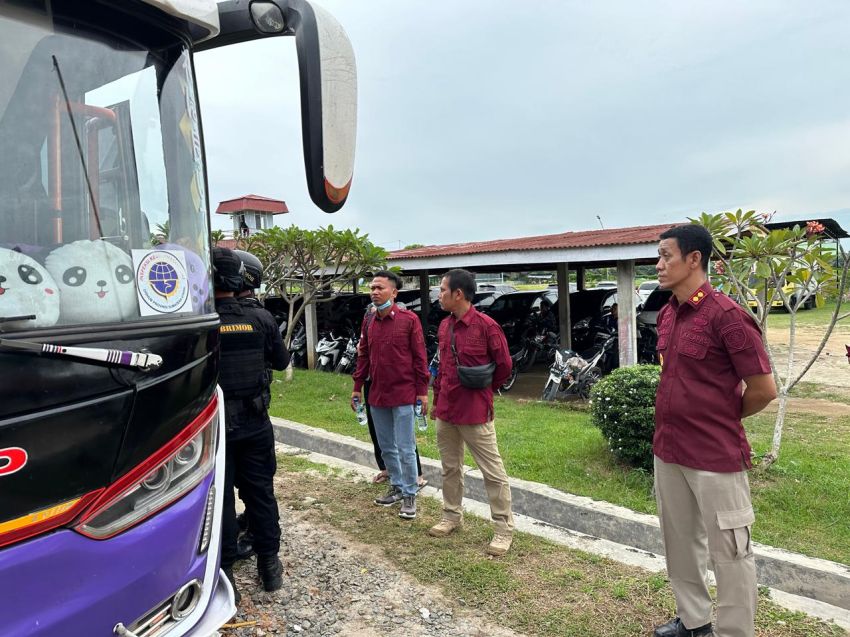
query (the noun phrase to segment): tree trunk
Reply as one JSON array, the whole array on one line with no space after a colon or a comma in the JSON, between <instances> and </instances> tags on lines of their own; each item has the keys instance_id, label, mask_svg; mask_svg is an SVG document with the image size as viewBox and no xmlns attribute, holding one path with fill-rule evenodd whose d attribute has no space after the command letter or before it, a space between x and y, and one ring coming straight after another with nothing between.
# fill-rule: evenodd
<instances>
[{"instance_id":1,"label":"tree trunk","mask_svg":"<svg viewBox=\"0 0 850 637\"><path fill-rule=\"evenodd\" d=\"M779 390L779 399L777 415L775 422L771 450L764 457L760 466L761 468L766 469L770 467L778 458L780 449L788 398L788 389L784 387Z\"/></svg>"},{"instance_id":2,"label":"tree trunk","mask_svg":"<svg viewBox=\"0 0 850 637\"><path fill-rule=\"evenodd\" d=\"M788 358L785 378L782 384L777 383L778 396L779 400L777 416L775 422L771 450L765 455L761 466L765 469L769 468L778 458L780 449L789 392L794 385L792 381L793 376L796 329L796 309L790 310L790 315L788 351Z\"/></svg>"}]
</instances>

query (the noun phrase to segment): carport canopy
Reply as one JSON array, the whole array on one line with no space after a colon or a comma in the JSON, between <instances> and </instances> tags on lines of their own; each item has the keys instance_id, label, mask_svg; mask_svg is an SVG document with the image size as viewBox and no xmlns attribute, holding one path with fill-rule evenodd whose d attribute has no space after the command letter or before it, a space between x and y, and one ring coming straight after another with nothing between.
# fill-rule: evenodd
<instances>
[{"instance_id":1,"label":"carport canopy","mask_svg":"<svg viewBox=\"0 0 850 637\"><path fill-rule=\"evenodd\" d=\"M637 357L634 293L635 287L635 266L656 263L659 235L671 228L688 222L679 223L584 231L467 243L428 246L391 252L388 258L388 265L399 267L405 276L419 276L422 316L426 328L430 306L429 291L429 275L441 275L452 268L463 268L475 273L506 272L521 272L551 270L557 273L560 339L562 347L570 347L571 333L569 299L569 270L576 270L578 289L584 289L584 270L594 268L616 268L617 278L619 321L618 331L620 366L634 365Z\"/></svg>"}]
</instances>

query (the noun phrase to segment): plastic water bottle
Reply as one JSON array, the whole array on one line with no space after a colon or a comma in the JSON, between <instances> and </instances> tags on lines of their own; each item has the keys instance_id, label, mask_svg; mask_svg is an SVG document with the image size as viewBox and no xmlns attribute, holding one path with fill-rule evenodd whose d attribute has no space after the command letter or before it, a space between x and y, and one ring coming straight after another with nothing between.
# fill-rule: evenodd
<instances>
[{"instance_id":1,"label":"plastic water bottle","mask_svg":"<svg viewBox=\"0 0 850 637\"><path fill-rule=\"evenodd\" d=\"M361 426L366 426L368 423L368 416L365 407L358 398L354 397L353 401L355 409L356 418Z\"/></svg>"},{"instance_id":2,"label":"plastic water bottle","mask_svg":"<svg viewBox=\"0 0 850 637\"><path fill-rule=\"evenodd\" d=\"M423 432L427 430L427 422L423 409L422 401L417 398L415 405L414 411L415 415L415 420L417 427L420 432Z\"/></svg>"}]
</instances>

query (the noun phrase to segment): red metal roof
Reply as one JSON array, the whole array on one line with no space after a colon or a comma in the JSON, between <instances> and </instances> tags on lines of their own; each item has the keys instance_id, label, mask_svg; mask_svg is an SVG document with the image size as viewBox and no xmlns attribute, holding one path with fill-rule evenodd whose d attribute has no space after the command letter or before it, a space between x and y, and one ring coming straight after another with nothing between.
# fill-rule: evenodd
<instances>
[{"instance_id":1,"label":"red metal roof","mask_svg":"<svg viewBox=\"0 0 850 637\"><path fill-rule=\"evenodd\" d=\"M216 242L216 247L226 248L232 250L239 249L238 240L236 239L223 239Z\"/></svg>"},{"instance_id":2,"label":"red metal roof","mask_svg":"<svg viewBox=\"0 0 850 637\"><path fill-rule=\"evenodd\" d=\"M220 202L215 214L230 214L248 211L263 212L275 214L281 214L290 212L287 207L285 201L260 196L251 194L237 198Z\"/></svg>"},{"instance_id":3,"label":"red metal roof","mask_svg":"<svg viewBox=\"0 0 850 637\"><path fill-rule=\"evenodd\" d=\"M658 236L668 229L686 222L676 224L667 224L574 232L518 238L466 243L429 246L406 250L400 250L389 253L388 259L407 259L495 252L576 248L653 243L658 241Z\"/></svg>"}]
</instances>

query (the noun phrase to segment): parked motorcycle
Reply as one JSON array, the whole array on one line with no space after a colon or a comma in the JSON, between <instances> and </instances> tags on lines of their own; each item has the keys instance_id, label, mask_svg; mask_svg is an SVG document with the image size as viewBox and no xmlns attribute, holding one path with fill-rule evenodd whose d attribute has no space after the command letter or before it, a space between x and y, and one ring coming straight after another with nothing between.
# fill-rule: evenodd
<instances>
[{"instance_id":1,"label":"parked motorcycle","mask_svg":"<svg viewBox=\"0 0 850 637\"><path fill-rule=\"evenodd\" d=\"M429 324L428 330L425 335L426 355L430 360L434 357L438 350L438 324Z\"/></svg>"},{"instance_id":2,"label":"parked motorcycle","mask_svg":"<svg viewBox=\"0 0 850 637\"><path fill-rule=\"evenodd\" d=\"M357 352L357 348L359 341L359 334L353 331L346 342L344 350L334 369L334 373L347 374L351 374L356 366Z\"/></svg>"},{"instance_id":3,"label":"parked motorcycle","mask_svg":"<svg viewBox=\"0 0 850 637\"><path fill-rule=\"evenodd\" d=\"M294 330L289 346L291 359L293 367L303 368L307 368L307 337L305 327L303 323L299 323Z\"/></svg>"},{"instance_id":4,"label":"parked motorcycle","mask_svg":"<svg viewBox=\"0 0 850 637\"><path fill-rule=\"evenodd\" d=\"M617 342L617 335L609 335L590 357L586 358L581 356L571 349L560 349L555 351L555 360L550 368L548 380L542 395L542 401L552 401L559 395L566 395L575 394L584 399L589 399L591 388L603 375L608 364L604 361L608 359Z\"/></svg>"},{"instance_id":5,"label":"parked motorcycle","mask_svg":"<svg viewBox=\"0 0 850 637\"><path fill-rule=\"evenodd\" d=\"M507 380L503 383L499 389L500 392L506 392L511 390L517 379L519 371L519 358L527 356L527 348L522 348L522 349L511 355L512 365L511 373Z\"/></svg>"},{"instance_id":6,"label":"parked motorcycle","mask_svg":"<svg viewBox=\"0 0 850 637\"><path fill-rule=\"evenodd\" d=\"M654 328L638 322L637 327L637 359L639 364L658 364L657 347L657 334Z\"/></svg>"},{"instance_id":7,"label":"parked motorcycle","mask_svg":"<svg viewBox=\"0 0 850 637\"><path fill-rule=\"evenodd\" d=\"M521 334L519 348L512 351L512 357L514 368L519 372L524 372L531 368L542 356L550 357L552 352L558 345L558 334L539 322L529 322Z\"/></svg>"},{"instance_id":8,"label":"parked motorcycle","mask_svg":"<svg viewBox=\"0 0 850 637\"><path fill-rule=\"evenodd\" d=\"M343 336L334 336L332 331L320 339L316 346L316 352L317 356L316 363L316 369L320 371L332 371L335 367L343 352L345 347L345 343L347 339Z\"/></svg>"},{"instance_id":9,"label":"parked motorcycle","mask_svg":"<svg viewBox=\"0 0 850 637\"><path fill-rule=\"evenodd\" d=\"M435 380L439 370L440 359L439 350L436 350L433 356L430 361L429 366L429 386L433 386Z\"/></svg>"}]
</instances>

